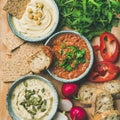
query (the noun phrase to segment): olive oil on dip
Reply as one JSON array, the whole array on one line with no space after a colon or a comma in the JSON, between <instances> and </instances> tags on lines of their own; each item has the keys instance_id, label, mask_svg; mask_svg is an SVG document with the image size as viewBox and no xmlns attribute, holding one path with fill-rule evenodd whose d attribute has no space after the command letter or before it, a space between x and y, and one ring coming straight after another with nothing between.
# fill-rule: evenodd
<instances>
[{"instance_id":1,"label":"olive oil on dip","mask_svg":"<svg viewBox=\"0 0 120 120\"><path fill-rule=\"evenodd\" d=\"M14 90L14 91L12 95L12 104L11 102L14 111L17 116L22 120L39 120L45 120L49 119L47 117L52 108L53 102L53 92L51 90L50 86L49 86L44 82L37 79L33 79L33 78L20 83Z\"/></svg>"}]
</instances>

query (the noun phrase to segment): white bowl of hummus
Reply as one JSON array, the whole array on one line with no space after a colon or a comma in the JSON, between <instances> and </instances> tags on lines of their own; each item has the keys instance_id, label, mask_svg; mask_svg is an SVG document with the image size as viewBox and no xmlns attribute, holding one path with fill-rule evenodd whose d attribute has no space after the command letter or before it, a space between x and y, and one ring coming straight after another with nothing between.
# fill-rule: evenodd
<instances>
[{"instance_id":1,"label":"white bowl of hummus","mask_svg":"<svg viewBox=\"0 0 120 120\"><path fill-rule=\"evenodd\" d=\"M54 116L57 110L58 106L58 96L56 90L52 84L51 83L51 82L44 78L40 76L36 75L30 75L21 78L13 83L8 92L6 100L6 105L9 112L9 113L13 119L14 120L51 120Z\"/></svg>"},{"instance_id":2,"label":"white bowl of hummus","mask_svg":"<svg viewBox=\"0 0 120 120\"><path fill-rule=\"evenodd\" d=\"M41 41L46 39L54 32L57 27L59 20L59 11L57 6L54 0L31 0L28 4L24 13L21 19L16 19L18 18L11 16L13 15L8 14L8 22L10 27L14 34L26 41L32 42L36 42Z\"/></svg>"}]
</instances>

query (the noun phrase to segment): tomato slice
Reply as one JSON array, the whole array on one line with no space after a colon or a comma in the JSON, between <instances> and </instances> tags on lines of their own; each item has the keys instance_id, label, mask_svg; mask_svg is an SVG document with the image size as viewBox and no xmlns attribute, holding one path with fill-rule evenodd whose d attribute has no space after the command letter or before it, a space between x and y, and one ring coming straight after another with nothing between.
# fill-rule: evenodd
<instances>
[{"instance_id":1,"label":"tomato slice","mask_svg":"<svg viewBox=\"0 0 120 120\"><path fill-rule=\"evenodd\" d=\"M99 61L101 62L98 62L94 64L90 74L89 75L88 80L92 82L105 82L111 80L113 80L120 71L120 68L119 67L114 65L113 63L104 61Z\"/></svg>"},{"instance_id":2,"label":"tomato slice","mask_svg":"<svg viewBox=\"0 0 120 120\"><path fill-rule=\"evenodd\" d=\"M112 33L105 32L101 34L100 39L100 50L101 56L102 56L104 61L115 62L117 60L119 53L119 43L117 39ZM108 49L110 48L113 50Z\"/></svg>"}]
</instances>

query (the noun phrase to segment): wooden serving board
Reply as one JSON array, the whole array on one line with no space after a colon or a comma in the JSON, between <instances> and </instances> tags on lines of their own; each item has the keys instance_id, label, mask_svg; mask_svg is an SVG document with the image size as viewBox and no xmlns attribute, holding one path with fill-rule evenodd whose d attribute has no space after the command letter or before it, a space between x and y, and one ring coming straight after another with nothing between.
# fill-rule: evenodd
<instances>
[{"instance_id":1,"label":"wooden serving board","mask_svg":"<svg viewBox=\"0 0 120 120\"><path fill-rule=\"evenodd\" d=\"M12 120L6 108L6 96L9 88L11 84L12 83L4 83L1 79L0 84L0 120ZM2 39L5 35L5 34L9 32L10 30L7 20L7 16L6 12L2 10L3 7L6 2L6 0L0 0L0 53L2 53L6 52L7 48L3 45L1 41ZM45 71L40 74L40 75L44 77L49 79L55 86L57 90L60 97L63 98L63 96L61 92L61 89L62 83L54 80L54 79L50 77L46 71ZM114 28L112 29L112 33L114 33L114 34L118 39L120 42L120 24L118 28ZM85 110L86 110L89 117L88 120L92 120L92 111L95 109L92 107L88 108L85 108ZM116 110L117 108L120 112L120 100L116 100L115 102ZM72 100L73 104L76 105L81 106L79 102L80 101ZM87 84L91 84L96 87L101 88L99 87L103 84L97 84L89 83ZM98 38L96 38L96 39L92 41L92 44L96 44ZM116 64L120 66L120 58L119 60ZM67 114L69 118L69 120L71 120L68 113ZM119 76L117 79L119 79L120 81L120 74ZM79 83L82 84L82 83L83 82ZM1 60L1 55L0 58Z\"/></svg>"}]
</instances>

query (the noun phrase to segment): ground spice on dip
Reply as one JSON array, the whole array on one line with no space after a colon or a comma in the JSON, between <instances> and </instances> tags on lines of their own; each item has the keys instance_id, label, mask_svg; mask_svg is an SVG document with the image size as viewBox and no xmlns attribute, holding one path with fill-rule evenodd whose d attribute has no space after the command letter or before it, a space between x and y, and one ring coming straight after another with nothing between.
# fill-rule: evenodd
<instances>
[{"instance_id":1,"label":"ground spice on dip","mask_svg":"<svg viewBox=\"0 0 120 120\"><path fill-rule=\"evenodd\" d=\"M50 68L51 72L57 76L58 77L66 79L72 79L77 77L83 73L84 73L86 69L89 65L90 61L90 52L88 47L85 41L78 35L71 33L66 33L58 36L54 39L50 46L52 48L54 57L54 61L55 61Z\"/></svg>"}]
</instances>

